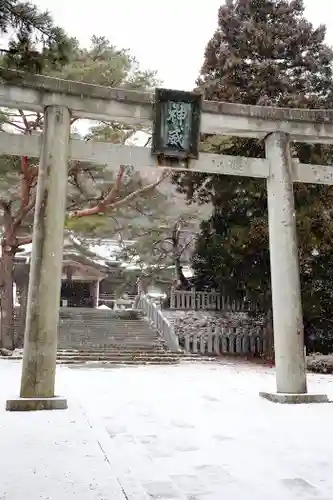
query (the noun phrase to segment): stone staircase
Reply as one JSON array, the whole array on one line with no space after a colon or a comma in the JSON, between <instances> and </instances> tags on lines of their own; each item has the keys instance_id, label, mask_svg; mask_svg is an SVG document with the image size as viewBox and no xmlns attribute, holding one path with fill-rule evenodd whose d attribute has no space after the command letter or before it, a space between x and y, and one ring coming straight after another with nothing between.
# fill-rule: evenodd
<instances>
[{"instance_id":1,"label":"stone staircase","mask_svg":"<svg viewBox=\"0 0 333 500\"><path fill-rule=\"evenodd\" d=\"M164 341L155 330L151 328L148 322L142 315L140 311L134 310L115 311L78 308L60 308L57 363L67 365L82 365L97 366L113 364L119 365L156 364L176 364L185 356L183 352L176 353L169 350ZM21 359L22 351L16 350L8 359Z\"/></svg>"}]
</instances>

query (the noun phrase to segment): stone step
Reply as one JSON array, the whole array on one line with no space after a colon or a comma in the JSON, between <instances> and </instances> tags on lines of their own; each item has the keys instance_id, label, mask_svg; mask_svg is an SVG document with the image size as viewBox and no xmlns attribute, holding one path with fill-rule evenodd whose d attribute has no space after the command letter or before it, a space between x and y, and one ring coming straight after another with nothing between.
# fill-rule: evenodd
<instances>
[{"instance_id":1,"label":"stone step","mask_svg":"<svg viewBox=\"0 0 333 500\"><path fill-rule=\"evenodd\" d=\"M125 349L123 350L117 350L105 352L88 351L84 352L58 352L56 357L66 357L70 356L72 357L101 356L107 357L108 356L116 356L131 355L139 357L143 357L147 356L158 355L162 356L167 355L174 355L176 356L183 355L183 353L175 353L171 351L167 350L163 350L143 351L136 351Z\"/></svg>"},{"instance_id":2,"label":"stone step","mask_svg":"<svg viewBox=\"0 0 333 500\"><path fill-rule=\"evenodd\" d=\"M161 346L162 345L155 342L129 340L127 341L114 341L110 340L109 342L104 342L102 341L94 343L95 342L87 341L80 342L73 340L67 342L63 342L59 341L58 344L60 349L75 349L80 346L93 349L94 346L104 348L104 349L109 348L120 348L126 346L133 349L138 348L146 349L153 348Z\"/></svg>"},{"instance_id":3,"label":"stone step","mask_svg":"<svg viewBox=\"0 0 333 500\"><path fill-rule=\"evenodd\" d=\"M60 328L59 336L66 336L70 333L74 333L82 334L86 333L93 332L98 335L112 335L125 336L131 334L139 336L147 337L152 338L154 337L154 332L152 331L143 330L141 331L135 328L131 329L124 328L123 330L119 329L112 329L107 326L100 328L96 327L96 325L89 325L88 327L82 328L72 328L68 326L62 331Z\"/></svg>"},{"instance_id":4,"label":"stone step","mask_svg":"<svg viewBox=\"0 0 333 500\"><path fill-rule=\"evenodd\" d=\"M112 362L119 361L125 362L126 361L132 361L143 362L147 361L172 360L176 361L181 358L178 356L173 356L169 354L165 353L164 355L159 354L153 355L140 356L136 356L132 354L110 355L104 356L99 355L95 356L94 355L86 356L57 356L57 360L66 362L69 361L79 361L83 362L94 361L108 361Z\"/></svg>"},{"instance_id":5,"label":"stone step","mask_svg":"<svg viewBox=\"0 0 333 500\"><path fill-rule=\"evenodd\" d=\"M73 315L66 317L59 317L59 324L70 323L76 324L82 323L80 324L86 323L90 323L94 322L96 324L107 323L116 325L117 324L121 324L123 323L129 325L138 325L148 323L147 319L143 317L137 319L115 318L111 318L103 316L96 316L90 317L77 315L73 314Z\"/></svg>"},{"instance_id":6,"label":"stone step","mask_svg":"<svg viewBox=\"0 0 333 500\"><path fill-rule=\"evenodd\" d=\"M62 364L83 363L111 363L119 364L176 363L181 359L182 355L178 353L171 353L166 344L156 331L149 324L139 311L118 311L68 308L61 308L60 313L58 335L58 349L57 362ZM11 359L20 359L22 354L16 351Z\"/></svg>"},{"instance_id":7,"label":"stone step","mask_svg":"<svg viewBox=\"0 0 333 500\"><path fill-rule=\"evenodd\" d=\"M57 361L57 365L73 367L92 368L104 368L118 366L124 366L157 365L176 365L180 363L180 360L171 360L164 358L165 359L140 361L134 360L129 360L123 361L119 360L115 361L96 361L84 362L75 360L75 361Z\"/></svg>"},{"instance_id":8,"label":"stone step","mask_svg":"<svg viewBox=\"0 0 333 500\"><path fill-rule=\"evenodd\" d=\"M150 353L151 352L165 352L167 348L158 346L149 348L149 349L142 347L138 347L134 350L130 349L126 346L122 347L118 347L109 348L111 347L105 348L98 347L96 348L90 348L88 347L80 349L75 348L71 349L58 349L58 354L84 354L93 352L98 354L100 353L104 354L118 352Z\"/></svg>"},{"instance_id":9,"label":"stone step","mask_svg":"<svg viewBox=\"0 0 333 500\"><path fill-rule=\"evenodd\" d=\"M158 355L154 356L139 357L135 357L131 355L126 356L110 356L106 358L101 357L97 356L96 358L92 357L71 357L57 358L57 364L62 365L71 365L73 364L84 365L92 363L109 364L157 364L175 364L179 363L181 358L176 356L162 356ZM0 359L11 360L21 360L23 356L15 355L8 357L4 357L0 356Z\"/></svg>"},{"instance_id":10,"label":"stone step","mask_svg":"<svg viewBox=\"0 0 333 500\"><path fill-rule=\"evenodd\" d=\"M74 359L58 360L56 361L57 365L80 365L84 366L89 364L94 363L102 365L107 364L121 365L126 364L126 365L153 364L157 365L162 364L178 364L181 360L178 358L148 358L144 360L134 359L122 359L120 358L112 360L88 360ZM0 357L0 359L13 360L21 360L22 357L11 357Z\"/></svg>"},{"instance_id":11,"label":"stone step","mask_svg":"<svg viewBox=\"0 0 333 500\"><path fill-rule=\"evenodd\" d=\"M112 341L117 342L128 342L133 341L138 342L155 343L162 342L162 339L159 339L157 336L153 338L139 337L134 336L136 335L132 335L121 337L117 337L102 335L99 336L91 334L91 336L81 336L72 334L67 336L66 338L61 336L58 338L58 342L64 341L68 341L70 339L74 337L75 340L80 340L82 344L82 342L86 341L92 343L97 341L102 342L108 343Z\"/></svg>"},{"instance_id":12,"label":"stone step","mask_svg":"<svg viewBox=\"0 0 333 500\"><path fill-rule=\"evenodd\" d=\"M149 323L145 318L142 317L138 319L111 318L105 317L101 317L95 316L90 318L78 315L73 315L68 317L63 318L60 316L59 320L59 324L83 324L92 323L99 324L106 323L116 325L126 324L127 325L141 325Z\"/></svg>"},{"instance_id":13,"label":"stone step","mask_svg":"<svg viewBox=\"0 0 333 500\"><path fill-rule=\"evenodd\" d=\"M79 352L75 351L68 351L64 352L60 351L57 352L57 359L74 358L89 358L93 357L100 358L116 357L125 356L129 356L141 358L155 356L173 356L177 357L185 355L181 352L174 352L166 350L142 351L135 351L126 349L128 350L115 350L106 352L102 351L97 352L92 350L92 351ZM22 357L24 353L15 351L12 356L5 356L8 357Z\"/></svg>"},{"instance_id":14,"label":"stone step","mask_svg":"<svg viewBox=\"0 0 333 500\"><path fill-rule=\"evenodd\" d=\"M66 335L59 335L58 338L59 340L63 340L65 341L74 336L83 339L96 339L94 338L102 339L119 341L132 339L150 341L155 341L157 337L152 335L150 336L148 335L138 334L134 332L128 332L125 334L116 334L105 332L98 334L98 332L92 332L89 336L89 333L69 331Z\"/></svg>"},{"instance_id":15,"label":"stone step","mask_svg":"<svg viewBox=\"0 0 333 500\"><path fill-rule=\"evenodd\" d=\"M156 337L155 338L135 337L134 335L126 337L119 338L115 338L111 336L97 336L91 335L90 337L82 336L73 336L68 336L67 338L63 338L59 337L58 340L58 344L70 341L70 339L74 340L75 342L80 341L81 346L86 342L90 344L105 345L111 343L124 343L122 342L144 343L150 345L158 344L163 340Z\"/></svg>"},{"instance_id":16,"label":"stone step","mask_svg":"<svg viewBox=\"0 0 333 500\"><path fill-rule=\"evenodd\" d=\"M129 325L140 324L147 323L147 319L141 316L141 317L134 319L119 318L113 317L114 318L101 315L94 315L91 317L85 316L72 314L72 315L64 317L60 316L59 321L60 324L66 323L90 323L94 322L96 324L101 324L102 322L106 322L110 324L118 324L125 323Z\"/></svg>"},{"instance_id":17,"label":"stone step","mask_svg":"<svg viewBox=\"0 0 333 500\"><path fill-rule=\"evenodd\" d=\"M74 350L58 351L57 354L57 358L59 359L71 357L75 357L79 358L84 357L97 357L120 356L135 356L137 357L158 356L170 355L179 357L184 354L181 352L173 352L166 350L158 350L158 349L147 351L149 350L138 350L125 349L121 350L109 350L105 351L103 350L97 351L93 350L79 351ZM2 356L4 357L8 357L13 359L15 357L21 358L23 356L23 352L15 351L12 356Z\"/></svg>"},{"instance_id":18,"label":"stone step","mask_svg":"<svg viewBox=\"0 0 333 500\"><path fill-rule=\"evenodd\" d=\"M162 356L166 354L169 355L169 354L174 355L179 355L179 353L174 353L166 349L165 350L137 351L132 350L128 349L121 350L116 350L104 352L103 351L97 352L93 350L84 352L77 352L73 351L63 352L57 352L57 357L72 356L82 357L89 356L108 356L129 355L134 355L144 357L142 356L160 355Z\"/></svg>"},{"instance_id":19,"label":"stone step","mask_svg":"<svg viewBox=\"0 0 333 500\"><path fill-rule=\"evenodd\" d=\"M156 339L156 334L148 334L142 333L135 331L118 332L100 331L93 330L93 326L89 332L89 330L85 331L82 330L78 331L68 329L65 333L60 332L58 336L59 339L63 339L65 340L69 337L74 335L80 338L102 338L120 340L128 338L134 338L146 340L152 340Z\"/></svg>"},{"instance_id":20,"label":"stone step","mask_svg":"<svg viewBox=\"0 0 333 500\"><path fill-rule=\"evenodd\" d=\"M166 347L164 343L160 343L159 341L155 341L154 343L150 343L146 346L142 346L142 343L138 343L131 341L133 342L125 342L118 344L117 342L113 345L109 343L104 345L101 343L96 343L90 342L80 344L76 344L76 347L67 348L63 347L58 344L58 351L73 350L82 351L94 349L97 350L102 350L113 349L118 348L124 345L137 345L137 349L144 348L154 349L157 348L164 348Z\"/></svg>"},{"instance_id":21,"label":"stone step","mask_svg":"<svg viewBox=\"0 0 333 500\"><path fill-rule=\"evenodd\" d=\"M141 333L134 330L133 331L115 332L111 332L107 330L100 331L94 330L92 325L91 330L84 331L82 330L77 331L69 329L64 332L59 332L58 338L65 340L73 335L79 338L102 338L120 340L128 338L134 338L146 340L152 340L156 339L156 334L152 333Z\"/></svg>"},{"instance_id":22,"label":"stone step","mask_svg":"<svg viewBox=\"0 0 333 500\"><path fill-rule=\"evenodd\" d=\"M120 320L115 321L106 319L100 320L91 319L93 320L70 319L63 320L59 320L59 325L63 326L64 325L71 325L84 326L88 324L93 324L102 326L105 325L109 325L122 328L122 326L127 326L125 327L132 328L136 327L139 328L143 327L149 323L144 319L132 321Z\"/></svg>"},{"instance_id":23,"label":"stone step","mask_svg":"<svg viewBox=\"0 0 333 500\"><path fill-rule=\"evenodd\" d=\"M93 357L95 356L77 356L73 354L73 356L57 356L57 365L61 365L89 367L101 367L121 365L154 365L177 364L187 362L216 362L217 357L201 356L197 354L173 353L166 353L162 356L157 353L148 356L135 356L131 353L124 356L107 356L104 358L101 356ZM22 354L12 355L14 356L0 356L0 359L7 360L22 360Z\"/></svg>"}]
</instances>

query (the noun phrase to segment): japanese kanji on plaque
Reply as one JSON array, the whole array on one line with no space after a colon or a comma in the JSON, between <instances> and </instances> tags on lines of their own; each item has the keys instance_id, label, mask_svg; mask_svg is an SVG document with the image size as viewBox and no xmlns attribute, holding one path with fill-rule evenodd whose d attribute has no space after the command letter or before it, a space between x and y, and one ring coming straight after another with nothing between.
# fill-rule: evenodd
<instances>
[{"instance_id":1,"label":"japanese kanji on plaque","mask_svg":"<svg viewBox=\"0 0 333 500\"><path fill-rule=\"evenodd\" d=\"M196 93L163 89L156 89L155 99L152 150L152 155L162 155L165 157L176 158L183 160L192 158L197 160L199 152L199 145L201 106L202 96Z\"/></svg>"}]
</instances>

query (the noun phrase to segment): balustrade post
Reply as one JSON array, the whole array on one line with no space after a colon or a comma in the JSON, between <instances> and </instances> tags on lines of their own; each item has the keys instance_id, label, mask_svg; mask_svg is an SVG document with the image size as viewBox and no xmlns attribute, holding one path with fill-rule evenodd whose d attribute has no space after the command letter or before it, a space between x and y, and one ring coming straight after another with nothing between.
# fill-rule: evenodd
<instances>
[{"instance_id":1,"label":"balustrade post","mask_svg":"<svg viewBox=\"0 0 333 500\"><path fill-rule=\"evenodd\" d=\"M175 292L174 287L171 287L170 296L170 307L171 309L175 309L176 308L175 297Z\"/></svg>"},{"instance_id":2,"label":"balustrade post","mask_svg":"<svg viewBox=\"0 0 333 500\"><path fill-rule=\"evenodd\" d=\"M192 309L195 310L196 310L196 289L193 287L191 290L191 295Z\"/></svg>"}]
</instances>

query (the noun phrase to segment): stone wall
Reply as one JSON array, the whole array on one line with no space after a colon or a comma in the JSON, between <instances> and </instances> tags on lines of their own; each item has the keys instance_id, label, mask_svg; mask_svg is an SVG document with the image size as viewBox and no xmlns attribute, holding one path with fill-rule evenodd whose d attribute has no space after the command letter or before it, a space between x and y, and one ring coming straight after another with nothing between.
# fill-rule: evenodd
<instances>
[{"instance_id":1,"label":"stone wall","mask_svg":"<svg viewBox=\"0 0 333 500\"><path fill-rule=\"evenodd\" d=\"M175 332L179 337L180 342L182 342L185 332L192 334L207 335L209 332L217 330L221 328L241 328L249 331L264 327L264 318L251 318L245 313L226 313L211 311L197 310L199 311L185 310L172 310L163 310L163 314L170 322L174 328Z\"/></svg>"}]
</instances>

